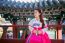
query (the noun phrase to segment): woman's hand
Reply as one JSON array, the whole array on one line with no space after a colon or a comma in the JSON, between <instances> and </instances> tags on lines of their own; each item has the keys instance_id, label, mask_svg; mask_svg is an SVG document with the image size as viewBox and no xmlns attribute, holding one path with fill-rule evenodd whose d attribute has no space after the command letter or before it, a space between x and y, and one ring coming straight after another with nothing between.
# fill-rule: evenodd
<instances>
[{"instance_id":1,"label":"woman's hand","mask_svg":"<svg viewBox=\"0 0 65 43\"><path fill-rule=\"evenodd\" d=\"M40 30L38 30L38 34L42 34L42 31Z\"/></svg>"},{"instance_id":2,"label":"woman's hand","mask_svg":"<svg viewBox=\"0 0 65 43\"><path fill-rule=\"evenodd\" d=\"M31 32L36 34L37 32L37 30L34 30Z\"/></svg>"}]
</instances>

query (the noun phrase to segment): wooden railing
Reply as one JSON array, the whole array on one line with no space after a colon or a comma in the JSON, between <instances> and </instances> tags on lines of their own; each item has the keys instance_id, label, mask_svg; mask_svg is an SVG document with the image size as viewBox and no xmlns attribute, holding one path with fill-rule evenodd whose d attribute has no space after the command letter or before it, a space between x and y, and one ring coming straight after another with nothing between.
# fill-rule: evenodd
<instances>
[{"instance_id":1,"label":"wooden railing","mask_svg":"<svg viewBox=\"0 0 65 43\"><path fill-rule=\"evenodd\" d=\"M14 39L16 38L17 40L18 34L17 36L18 32L16 28L20 27L24 27L28 28L28 25L0 25L0 27L13 27L13 33L14 37L13 35ZM65 25L48 25L49 29L51 27L55 27L53 28L57 30L57 40L58 38L58 30L59 30L63 27L61 26L65 26ZM7 29L3 29L4 31L3 37L2 37L4 40L6 33ZM25 35L24 33L24 37L25 39Z\"/></svg>"}]
</instances>

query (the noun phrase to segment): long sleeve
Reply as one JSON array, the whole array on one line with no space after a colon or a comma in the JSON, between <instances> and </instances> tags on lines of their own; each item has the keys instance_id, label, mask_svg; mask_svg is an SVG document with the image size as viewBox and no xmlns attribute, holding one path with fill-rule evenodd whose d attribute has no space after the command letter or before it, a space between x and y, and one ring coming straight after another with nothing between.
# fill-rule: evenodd
<instances>
[{"instance_id":1,"label":"long sleeve","mask_svg":"<svg viewBox=\"0 0 65 43\"><path fill-rule=\"evenodd\" d=\"M29 23L28 25L30 26L28 26L30 31L34 30L33 29L32 24L33 26L33 18Z\"/></svg>"}]
</instances>

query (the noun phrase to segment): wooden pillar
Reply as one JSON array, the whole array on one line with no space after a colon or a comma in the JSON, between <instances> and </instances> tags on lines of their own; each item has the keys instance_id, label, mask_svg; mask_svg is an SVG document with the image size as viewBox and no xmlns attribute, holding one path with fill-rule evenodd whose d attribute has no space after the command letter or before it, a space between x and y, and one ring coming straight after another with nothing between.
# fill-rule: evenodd
<instances>
[{"instance_id":1,"label":"wooden pillar","mask_svg":"<svg viewBox=\"0 0 65 43\"><path fill-rule=\"evenodd\" d=\"M60 22L59 22L57 26L57 39L62 39L62 26Z\"/></svg>"},{"instance_id":2,"label":"wooden pillar","mask_svg":"<svg viewBox=\"0 0 65 43\"><path fill-rule=\"evenodd\" d=\"M6 35L8 27L9 26L3 26L3 34L2 39L6 39Z\"/></svg>"},{"instance_id":3,"label":"wooden pillar","mask_svg":"<svg viewBox=\"0 0 65 43\"><path fill-rule=\"evenodd\" d=\"M13 38L16 39L17 37L17 32L16 23L13 23Z\"/></svg>"},{"instance_id":4,"label":"wooden pillar","mask_svg":"<svg viewBox=\"0 0 65 43\"><path fill-rule=\"evenodd\" d=\"M61 25L58 25L58 39L62 39L62 30Z\"/></svg>"},{"instance_id":5,"label":"wooden pillar","mask_svg":"<svg viewBox=\"0 0 65 43\"><path fill-rule=\"evenodd\" d=\"M6 30L3 29L3 32L2 39L5 39L6 37Z\"/></svg>"}]
</instances>

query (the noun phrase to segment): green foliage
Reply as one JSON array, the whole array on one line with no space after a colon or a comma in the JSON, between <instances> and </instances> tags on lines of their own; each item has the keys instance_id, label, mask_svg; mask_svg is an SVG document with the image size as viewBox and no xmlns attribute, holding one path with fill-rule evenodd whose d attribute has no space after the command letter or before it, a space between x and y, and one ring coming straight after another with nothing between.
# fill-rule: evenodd
<instances>
[{"instance_id":1,"label":"green foliage","mask_svg":"<svg viewBox=\"0 0 65 43\"><path fill-rule=\"evenodd\" d=\"M5 14L4 14L3 18L5 18L5 20L10 20L8 21L15 23L13 22L18 22L16 21L20 19L20 17L19 16L15 16L9 13Z\"/></svg>"}]
</instances>

